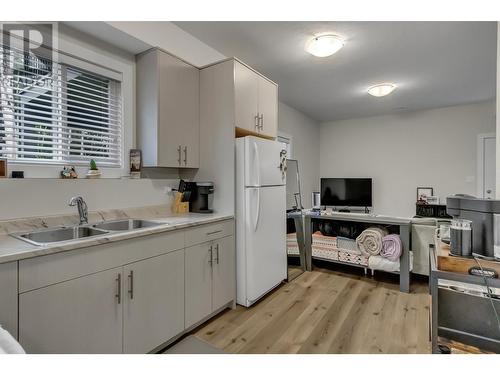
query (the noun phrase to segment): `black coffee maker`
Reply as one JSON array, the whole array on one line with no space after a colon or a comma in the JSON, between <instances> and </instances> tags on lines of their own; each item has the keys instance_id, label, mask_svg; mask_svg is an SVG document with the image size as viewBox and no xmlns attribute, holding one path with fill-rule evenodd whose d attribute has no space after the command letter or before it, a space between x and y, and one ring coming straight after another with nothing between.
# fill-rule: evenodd
<instances>
[{"instance_id":1,"label":"black coffee maker","mask_svg":"<svg viewBox=\"0 0 500 375\"><path fill-rule=\"evenodd\" d=\"M213 200L214 186L213 182L194 182L194 188L192 191L190 199L190 211L196 213L213 213Z\"/></svg>"}]
</instances>

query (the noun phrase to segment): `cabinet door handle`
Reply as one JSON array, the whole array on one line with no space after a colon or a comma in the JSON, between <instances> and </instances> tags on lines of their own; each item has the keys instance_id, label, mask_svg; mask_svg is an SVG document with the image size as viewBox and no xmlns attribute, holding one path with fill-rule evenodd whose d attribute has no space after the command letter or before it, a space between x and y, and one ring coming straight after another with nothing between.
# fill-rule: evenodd
<instances>
[{"instance_id":1,"label":"cabinet door handle","mask_svg":"<svg viewBox=\"0 0 500 375\"><path fill-rule=\"evenodd\" d=\"M134 297L134 275L133 270L131 270L128 276L129 282L129 290L128 292L130 296L130 299L133 299Z\"/></svg>"},{"instance_id":2,"label":"cabinet door handle","mask_svg":"<svg viewBox=\"0 0 500 375\"><path fill-rule=\"evenodd\" d=\"M221 231L223 230L215 230L217 231L207 232L206 234L207 236L212 235L219 233L223 232Z\"/></svg>"},{"instance_id":3,"label":"cabinet door handle","mask_svg":"<svg viewBox=\"0 0 500 375\"><path fill-rule=\"evenodd\" d=\"M264 114L261 114L260 117L260 129L263 130L264 126Z\"/></svg>"},{"instance_id":4,"label":"cabinet door handle","mask_svg":"<svg viewBox=\"0 0 500 375\"><path fill-rule=\"evenodd\" d=\"M256 127L258 131L259 128L259 118L260 120L259 114L256 114L254 117L255 129Z\"/></svg>"},{"instance_id":5,"label":"cabinet door handle","mask_svg":"<svg viewBox=\"0 0 500 375\"><path fill-rule=\"evenodd\" d=\"M179 145L177 149L178 153L178 164L181 165L181 146Z\"/></svg>"},{"instance_id":6,"label":"cabinet door handle","mask_svg":"<svg viewBox=\"0 0 500 375\"><path fill-rule=\"evenodd\" d=\"M187 146L184 146L184 165L187 165Z\"/></svg>"},{"instance_id":7,"label":"cabinet door handle","mask_svg":"<svg viewBox=\"0 0 500 375\"><path fill-rule=\"evenodd\" d=\"M120 273L116 276L118 277L114 280L117 282L117 294L116 292L115 296L117 299L118 304L121 304L121 273Z\"/></svg>"},{"instance_id":8,"label":"cabinet door handle","mask_svg":"<svg viewBox=\"0 0 500 375\"><path fill-rule=\"evenodd\" d=\"M216 246L216 264L219 264L219 244L214 245Z\"/></svg>"},{"instance_id":9,"label":"cabinet door handle","mask_svg":"<svg viewBox=\"0 0 500 375\"><path fill-rule=\"evenodd\" d=\"M212 266L211 267L213 266L213 246L211 245L209 249L209 253L210 255L208 263Z\"/></svg>"}]
</instances>

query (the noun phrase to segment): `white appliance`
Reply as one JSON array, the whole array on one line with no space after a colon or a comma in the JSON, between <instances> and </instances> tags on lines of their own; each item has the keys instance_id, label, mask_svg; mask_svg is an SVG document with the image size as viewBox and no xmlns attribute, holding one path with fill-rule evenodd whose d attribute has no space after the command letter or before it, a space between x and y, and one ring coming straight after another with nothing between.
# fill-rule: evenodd
<instances>
[{"instance_id":1,"label":"white appliance","mask_svg":"<svg viewBox=\"0 0 500 375\"><path fill-rule=\"evenodd\" d=\"M280 143L273 141L251 136L236 139L236 209L237 303L247 307L251 305L268 292L280 284L287 276L286 233L286 177L285 170L286 156Z\"/></svg>"}]
</instances>

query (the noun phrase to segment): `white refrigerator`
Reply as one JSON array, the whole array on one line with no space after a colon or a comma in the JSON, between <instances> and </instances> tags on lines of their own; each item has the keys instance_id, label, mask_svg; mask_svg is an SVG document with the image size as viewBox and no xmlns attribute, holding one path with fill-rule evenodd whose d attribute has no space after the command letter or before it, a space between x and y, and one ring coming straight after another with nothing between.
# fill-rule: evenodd
<instances>
[{"instance_id":1,"label":"white refrigerator","mask_svg":"<svg viewBox=\"0 0 500 375\"><path fill-rule=\"evenodd\" d=\"M236 211L237 303L247 307L251 305L268 292L280 284L287 276L286 231L286 156L280 143L273 141L251 136L236 139Z\"/></svg>"}]
</instances>

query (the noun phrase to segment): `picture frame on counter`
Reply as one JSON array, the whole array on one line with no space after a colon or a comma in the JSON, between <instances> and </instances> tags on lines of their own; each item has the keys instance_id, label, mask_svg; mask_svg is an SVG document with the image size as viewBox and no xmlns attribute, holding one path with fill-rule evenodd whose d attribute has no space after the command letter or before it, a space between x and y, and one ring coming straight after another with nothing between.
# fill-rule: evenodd
<instances>
[{"instance_id":1,"label":"picture frame on counter","mask_svg":"<svg viewBox=\"0 0 500 375\"><path fill-rule=\"evenodd\" d=\"M141 176L142 160L142 153L141 149L130 149L130 177L133 178L140 178Z\"/></svg>"},{"instance_id":2,"label":"picture frame on counter","mask_svg":"<svg viewBox=\"0 0 500 375\"><path fill-rule=\"evenodd\" d=\"M437 196L428 196L427 199L427 204L434 205L438 205L439 203L439 197Z\"/></svg>"},{"instance_id":3,"label":"picture frame on counter","mask_svg":"<svg viewBox=\"0 0 500 375\"><path fill-rule=\"evenodd\" d=\"M3 158L1 159L0 160L0 178L6 178L8 173L8 166L7 159Z\"/></svg>"},{"instance_id":4,"label":"picture frame on counter","mask_svg":"<svg viewBox=\"0 0 500 375\"><path fill-rule=\"evenodd\" d=\"M417 187L417 202L422 203L428 203L428 197L432 197L433 195L433 188L431 187Z\"/></svg>"}]
</instances>

